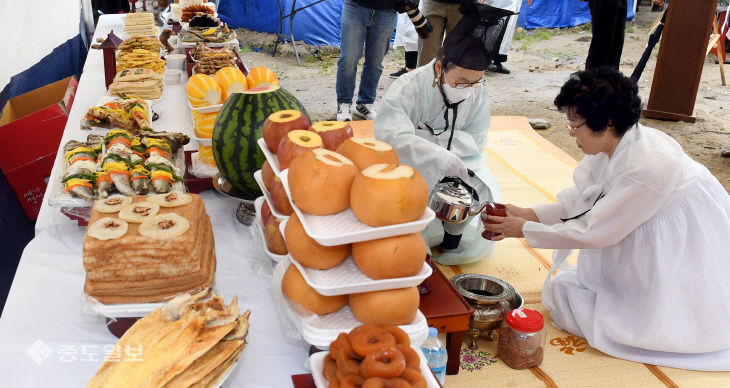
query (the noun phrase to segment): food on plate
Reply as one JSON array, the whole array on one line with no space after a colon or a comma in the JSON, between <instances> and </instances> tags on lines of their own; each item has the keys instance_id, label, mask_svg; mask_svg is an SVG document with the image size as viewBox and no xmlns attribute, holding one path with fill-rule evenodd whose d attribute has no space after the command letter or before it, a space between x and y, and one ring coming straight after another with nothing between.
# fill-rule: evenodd
<instances>
[{"instance_id":1,"label":"food on plate","mask_svg":"<svg viewBox=\"0 0 730 388\"><path fill-rule=\"evenodd\" d=\"M188 194L184 193L170 193L168 194L160 194L149 197L148 201L157 204L162 207L176 207L188 204L188 203L192 202L192 196Z\"/></svg>"},{"instance_id":2,"label":"food on plate","mask_svg":"<svg viewBox=\"0 0 730 388\"><path fill-rule=\"evenodd\" d=\"M126 205L132 202L132 199L123 195L114 195L104 199L99 199L94 202L93 209L98 212L103 213L118 213L124 205Z\"/></svg>"},{"instance_id":3,"label":"food on plate","mask_svg":"<svg viewBox=\"0 0 730 388\"><path fill-rule=\"evenodd\" d=\"M133 203L130 203L121 207L119 213L120 218L128 222L137 223L141 223L149 219L151 219L159 212L160 206L157 204L150 202L137 202Z\"/></svg>"},{"instance_id":4,"label":"food on plate","mask_svg":"<svg viewBox=\"0 0 730 388\"><path fill-rule=\"evenodd\" d=\"M150 108L147 102L140 98L133 96L127 96L123 97L118 97L113 100L102 105L93 107L88 110L81 124L82 129L88 129L92 127L103 127L120 128L135 133L143 131L152 131L149 114Z\"/></svg>"},{"instance_id":5,"label":"food on plate","mask_svg":"<svg viewBox=\"0 0 730 388\"><path fill-rule=\"evenodd\" d=\"M358 267L364 274L373 279L396 278L414 276L419 273L423 266L427 252L426 244L420 233L408 234L372 240L353 243L352 254L354 260Z\"/></svg>"},{"instance_id":6,"label":"food on plate","mask_svg":"<svg viewBox=\"0 0 730 388\"><path fill-rule=\"evenodd\" d=\"M121 70L117 73L109 87L109 94L115 96L123 97L128 96L134 96L145 99L157 99L161 97L163 89L163 76L149 69L137 68Z\"/></svg>"},{"instance_id":7,"label":"food on plate","mask_svg":"<svg viewBox=\"0 0 730 388\"><path fill-rule=\"evenodd\" d=\"M191 116L193 124L193 129L197 137L207 139L211 139L215 122L218 112L202 113L191 109Z\"/></svg>"},{"instance_id":8,"label":"food on plate","mask_svg":"<svg viewBox=\"0 0 730 388\"><path fill-rule=\"evenodd\" d=\"M274 179L271 186L270 193L274 207L276 208L277 212L286 216L290 216L293 212L290 201L286 193L284 186L279 177L274 177Z\"/></svg>"},{"instance_id":9,"label":"food on plate","mask_svg":"<svg viewBox=\"0 0 730 388\"><path fill-rule=\"evenodd\" d=\"M212 285L216 266L214 240L210 221L199 195L189 194L193 198L190 203L172 208L160 208L144 202L145 197L134 197L130 207L134 214L134 208L145 209L158 209L157 215L144 217L154 220L154 224L129 222L127 233L113 240L100 240L87 230L83 245L83 263L86 274L84 292L105 304L162 302L177 294L203 289ZM91 210L90 225L110 215ZM118 217L123 218L124 207ZM183 228L187 223L187 229L180 233Z\"/></svg>"},{"instance_id":10,"label":"food on plate","mask_svg":"<svg viewBox=\"0 0 730 388\"><path fill-rule=\"evenodd\" d=\"M346 244L331 246L323 246L307 235L296 213L293 213L287 221L284 232L287 248L291 256L301 264L310 268L324 270L332 268L343 262L351 254L351 244Z\"/></svg>"},{"instance_id":11,"label":"food on plate","mask_svg":"<svg viewBox=\"0 0 730 388\"><path fill-rule=\"evenodd\" d=\"M221 21L216 17L212 16L212 14L205 13L201 12L197 12L190 19L188 26L191 28L199 27L197 28L217 27L221 25Z\"/></svg>"},{"instance_id":12,"label":"food on plate","mask_svg":"<svg viewBox=\"0 0 730 388\"><path fill-rule=\"evenodd\" d=\"M125 221L117 218L109 217L104 217L89 225L88 235L99 240L112 240L120 238L127 233L128 227L128 223Z\"/></svg>"},{"instance_id":13,"label":"food on plate","mask_svg":"<svg viewBox=\"0 0 730 388\"><path fill-rule=\"evenodd\" d=\"M223 23L213 27L192 27L182 30L179 34L183 42L197 42L220 43L224 43L234 41L234 43L237 36L236 32L228 28L227 24Z\"/></svg>"},{"instance_id":14,"label":"food on plate","mask_svg":"<svg viewBox=\"0 0 730 388\"><path fill-rule=\"evenodd\" d=\"M205 74L213 76L220 70L226 67L236 67L236 55L230 46L220 49L214 49L202 52L198 54L198 62L194 65L193 70L196 74Z\"/></svg>"},{"instance_id":15,"label":"food on plate","mask_svg":"<svg viewBox=\"0 0 730 388\"><path fill-rule=\"evenodd\" d=\"M263 220L264 222L264 228L265 240L268 250L272 253L279 255L283 255L288 253L287 247L279 227L279 220L271 214L270 216Z\"/></svg>"},{"instance_id":16,"label":"food on plate","mask_svg":"<svg viewBox=\"0 0 730 388\"><path fill-rule=\"evenodd\" d=\"M136 49L141 49L149 51L159 56L159 51L162 47L161 46L161 42L154 36L133 36L125 40L116 48L119 53L126 52L130 52Z\"/></svg>"},{"instance_id":17,"label":"food on plate","mask_svg":"<svg viewBox=\"0 0 730 388\"><path fill-rule=\"evenodd\" d=\"M392 325L403 325L410 324L415 318L419 305L420 297L416 286L411 287L351 294L350 293L348 301L355 317L361 322L367 324Z\"/></svg>"},{"instance_id":18,"label":"food on plate","mask_svg":"<svg viewBox=\"0 0 730 388\"><path fill-rule=\"evenodd\" d=\"M245 75L241 71L241 70L234 66L227 66L220 69L215 73L214 77L223 90L223 100L227 99L229 95L240 92L246 89L247 87Z\"/></svg>"},{"instance_id":19,"label":"food on plate","mask_svg":"<svg viewBox=\"0 0 730 388\"><path fill-rule=\"evenodd\" d=\"M182 13L181 22L188 22L195 16L199 13L204 14L208 14L212 15L215 13L215 9L206 5L206 4L189 5L183 8Z\"/></svg>"},{"instance_id":20,"label":"food on plate","mask_svg":"<svg viewBox=\"0 0 730 388\"><path fill-rule=\"evenodd\" d=\"M142 35L157 36L157 28L154 21L154 14L147 12L137 12L133 13L126 13L124 20L124 34L132 36Z\"/></svg>"},{"instance_id":21,"label":"food on plate","mask_svg":"<svg viewBox=\"0 0 730 388\"><path fill-rule=\"evenodd\" d=\"M322 139L316 133L302 129L291 131L281 138L277 151L277 156L280 172L288 168L293 160L300 154L312 149L321 148L322 144Z\"/></svg>"},{"instance_id":22,"label":"food on plate","mask_svg":"<svg viewBox=\"0 0 730 388\"><path fill-rule=\"evenodd\" d=\"M193 107L204 107L221 103L222 95L222 91L219 85L213 77L205 74L195 74L189 78L185 86L187 97Z\"/></svg>"},{"instance_id":23,"label":"food on plate","mask_svg":"<svg viewBox=\"0 0 730 388\"><path fill-rule=\"evenodd\" d=\"M375 227L410 222L417 220L422 216L427 206L429 193L427 185L421 174L410 166L391 164L376 164L364 169L354 180L351 188L350 205L354 214L358 220L370 226Z\"/></svg>"},{"instance_id":24,"label":"food on plate","mask_svg":"<svg viewBox=\"0 0 730 388\"><path fill-rule=\"evenodd\" d=\"M266 190L270 191L275 178L275 174L267 159L263 164L261 169L262 173L262 179Z\"/></svg>"},{"instance_id":25,"label":"food on plate","mask_svg":"<svg viewBox=\"0 0 730 388\"><path fill-rule=\"evenodd\" d=\"M159 74L164 74L166 65L166 61L160 58L159 51L154 52L143 49L133 49L130 51L123 51L118 53L116 69L119 71L126 69L141 68L151 69Z\"/></svg>"},{"instance_id":26,"label":"food on plate","mask_svg":"<svg viewBox=\"0 0 730 388\"><path fill-rule=\"evenodd\" d=\"M211 387L220 384L220 380L236 363L245 345L249 327L250 309L242 314L236 297L227 306L222 295L210 294L206 291L196 294L181 294L137 322L127 330L114 347L115 351L109 354L88 384L88 388L105 387Z\"/></svg>"},{"instance_id":27,"label":"food on plate","mask_svg":"<svg viewBox=\"0 0 730 388\"><path fill-rule=\"evenodd\" d=\"M275 73L271 70L263 66L258 66L249 70L247 77L248 89L256 88L262 86L270 86L279 85L278 79Z\"/></svg>"},{"instance_id":28,"label":"food on plate","mask_svg":"<svg viewBox=\"0 0 730 388\"><path fill-rule=\"evenodd\" d=\"M290 264L283 276L281 288L283 293L287 298L314 313L318 315L325 315L340 310L347 302L347 295L325 296L320 294L310 286L306 282L296 266Z\"/></svg>"},{"instance_id":29,"label":"food on plate","mask_svg":"<svg viewBox=\"0 0 730 388\"><path fill-rule=\"evenodd\" d=\"M218 168L224 178L243 194L243 198L252 200L261 195L261 191L253 176L254 172L261 168L265 157L257 142L262 136L262 127L265 120L270 114L281 110L292 109L302 111L306 116L306 111L300 102L290 93L279 86L268 86L258 88L254 90L250 89L231 95L219 111L212 137L213 154Z\"/></svg>"},{"instance_id":30,"label":"food on plate","mask_svg":"<svg viewBox=\"0 0 730 388\"><path fill-rule=\"evenodd\" d=\"M310 124L309 118L301 112L296 110L282 110L273 113L266 118L263 125L262 132L265 143L270 152L276 154L282 138L289 132L295 130L307 129Z\"/></svg>"},{"instance_id":31,"label":"food on plate","mask_svg":"<svg viewBox=\"0 0 730 388\"><path fill-rule=\"evenodd\" d=\"M428 385L420 370L420 357L417 351L410 347L410 341L407 334L401 329L396 326L384 326L365 324L355 328L348 333L340 333L335 341L330 344L328 353L325 357L322 370L322 376L329 382L330 386L397 387L413 387L424 388ZM407 340L400 344L394 338L403 338Z\"/></svg>"},{"instance_id":32,"label":"food on plate","mask_svg":"<svg viewBox=\"0 0 730 388\"><path fill-rule=\"evenodd\" d=\"M305 213L317 215L328 215L340 212L349 207L351 186L358 172L353 162L338 153L322 148L308 150L296 157L289 167L288 179L289 187L292 197L292 201Z\"/></svg>"},{"instance_id":33,"label":"food on plate","mask_svg":"<svg viewBox=\"0 0 730 388\"><path fill-rule=\"evenodd\" d=\"M323 148L334 151L346 140L354 136L351 127L347 122L337 121L321 121L312 124L309 130L313 131L319 134L323 141Z\"/></svg>"},{"instance_id":34,"label":"food on plate","mask_svg":"<svg viewBox=\"0 0 730 388\"><path fill-rule=\"evenodd\" d=\"M398 164L399 160L395 150L388 143L378 140L370 138L365 138L353 137L344 141L335 151L345 156L354 162L360 172L367 167L374 164Z\"/></svg>"},{"instance_id":35,"label":"food on plate","mask_svg":"<svg viewBox=\"0 0 730 388\"><path fill-rule=\"evenodd\" d=\"M64 191L76 197L82 198L91 201L94 196L94 188L98 181L96 171L98 167L96 162L98 156L102 151L102 142L99 140L84 143L72 140L67 143L64 147L64 158L66 165L66 171L62 180L64 187Z\"/></svg>"}]
</instances>

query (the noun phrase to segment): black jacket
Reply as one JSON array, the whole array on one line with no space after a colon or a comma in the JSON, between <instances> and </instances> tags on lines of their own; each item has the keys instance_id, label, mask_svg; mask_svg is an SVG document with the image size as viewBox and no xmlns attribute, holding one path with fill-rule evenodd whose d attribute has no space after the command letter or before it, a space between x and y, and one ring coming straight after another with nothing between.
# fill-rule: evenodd
<instances>
[{"instance_id":1,"label":"black jacket","mask_svg":"<svg viewBox=\"0 0 730 388\"><path fill-rule=\"evenodd\" d=\"M394 10L395 6L396 0L353 0L358 4L364 7L376 10Z\"/></svg>"}]
</instances>

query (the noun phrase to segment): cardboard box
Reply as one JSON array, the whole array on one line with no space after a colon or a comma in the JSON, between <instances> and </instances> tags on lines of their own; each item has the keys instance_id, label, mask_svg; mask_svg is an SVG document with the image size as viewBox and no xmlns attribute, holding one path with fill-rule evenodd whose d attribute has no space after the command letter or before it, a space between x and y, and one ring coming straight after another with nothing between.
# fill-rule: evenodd
<instances>
[{"instance_id":1,"label":"cardboard box","mask_svg":"<svg viewBox=\"0 0 730 388\"><path fill-rule=\"evenodd\" d=\"M72 76L15 97L9 100L0 115L0 166L28 218L35 220L38 214L67 120L78 84L76 77Z\"/></svg>"}]
</instances>

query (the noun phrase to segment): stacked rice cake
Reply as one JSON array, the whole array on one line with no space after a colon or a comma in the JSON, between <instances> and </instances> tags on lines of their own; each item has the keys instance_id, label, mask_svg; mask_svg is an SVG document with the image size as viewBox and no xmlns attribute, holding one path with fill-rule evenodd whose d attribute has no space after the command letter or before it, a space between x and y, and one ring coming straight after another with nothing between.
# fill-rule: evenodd
<instances>
[{"instance_id":1,"label":"stacked rice cake","mask_svg":"<svg viewBox=\"0 0 730 388\"><path fill-rule=\"evenodd\" d=\"M125 69L118 72L109 88L109 94L116 96L136 96L145 99L156 99L160 98L163 91L163 76L149 69L139 68L133 69Z\"/></svg>"},{"instance_id":2,"label":"stacked rice cake","mask_svg":"<svg viewBox=\"0 0 730 388\"><path fill-rule=\"evenodd\" d=\"M155 196L133 197L129 200L105 199L99 200L95 205L87 228L83 246L83 262L86 272L85 293L106 304L160 302L178 294L210 287L213 282L216 264L212 227L201 198L194 194L171 193Z\"/></svg>"},{"instance_id":3,"label":"stacked rice cake","mask_svg":"<svg viewBox=\"0 0 730 388\"><path fill-rule=\"evenodd\" d=\"M157 28L154 21L154 14L147 12L126 13L124 24L124 33L131 36L138 35L146 35L157 36Z\"/></svg>"}]
</instances>

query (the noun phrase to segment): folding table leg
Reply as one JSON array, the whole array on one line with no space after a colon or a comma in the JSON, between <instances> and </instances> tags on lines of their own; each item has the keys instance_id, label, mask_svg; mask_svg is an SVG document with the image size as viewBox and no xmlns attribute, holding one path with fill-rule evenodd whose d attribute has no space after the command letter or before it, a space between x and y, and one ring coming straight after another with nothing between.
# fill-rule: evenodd
<instances>
[{"instance_id":1,"label":"folding table leg","mask_svg":"<svg viewBox=\"0 0 730 388\"><path fill-rule=\"evenodd\" d=\"M296 59L299 66L301 66L301 64L296 45L293 33L293 20L295 15L297 11L295 8L296 6L296 0L293 0L292 5L292 10L290 14L290 35Z\"/></svg>"}]
</instances>

